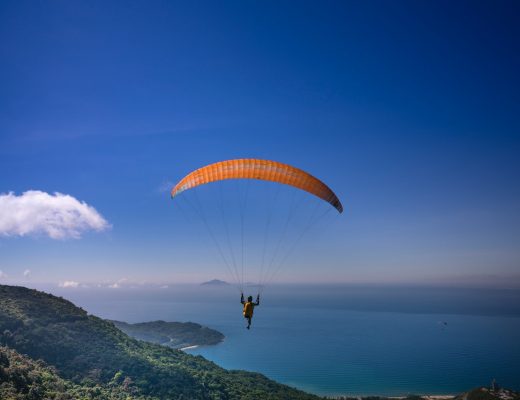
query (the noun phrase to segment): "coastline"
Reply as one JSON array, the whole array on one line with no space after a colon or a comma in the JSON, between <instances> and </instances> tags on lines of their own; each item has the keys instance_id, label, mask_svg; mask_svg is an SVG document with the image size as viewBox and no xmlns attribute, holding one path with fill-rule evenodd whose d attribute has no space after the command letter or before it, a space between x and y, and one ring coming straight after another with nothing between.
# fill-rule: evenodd
<instances>
[{"instance_id":1,"label":"coastline","mask_svg":"<svg viewBox=\"0 0 520 400\"><path fill-rule=\"evenodd\" d=\"M462 392L458 394L448 395L445 394L441 395L419 395L397 396L382 396L378 395L366 396L354 396L344 395L329 397L324 397L333 400L373 400L376 398L382 400L397 399L420 400L450 400L454 399L479 400L487 399L488 400L514 400L519 398L519 393L511 389L499 388L494 389L485 387L478 387L465 392Z\"/></svg>"},{"instance_id":2,"label":"coastline","mask_svg":"<svg viewBox=\"0 0 520 400\"><path fill-rule=\"evenodd\" d=\"M451 395L419 395L422 399L429 400L448 400L458 396L455 394ZM390 399L405 399L408 397L406 396L393 396L389 397L386 398Z\"/></svg>"},{"instance_id":3,"label":"coastline","mask_svg":"<svg viewBox=\"0 0 520 400\"><path fill-rule=\"evenodd\" d=\"M329 396L325 395L325 398L333 400L335 399L339 400L344 399L355 399L360 400L372 398L376 397L382 400L385 399L400 400L409 399L411 395L396 396L374 395L355 395L344 394L340 395ZM423 400L449 400L453 399L460 394L455 394L449 395L445 394L439 395L422 395L413 395L414 398L419 398Z\"/></svg>"}]
</instances>

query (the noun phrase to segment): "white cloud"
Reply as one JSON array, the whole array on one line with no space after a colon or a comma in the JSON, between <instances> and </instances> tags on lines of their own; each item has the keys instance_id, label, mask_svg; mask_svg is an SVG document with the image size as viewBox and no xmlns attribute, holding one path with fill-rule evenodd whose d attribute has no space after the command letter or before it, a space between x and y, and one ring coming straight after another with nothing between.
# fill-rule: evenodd
<instances>
[{"instance_id":1,"label":"white cloud","mask_svg":"<svg viewBox=\"0 0 520 400\"><path fill-rule=\"evenodd\" d=\"M112 284L108 285L109 288L117 289L121 287L121 285L125 283L128 279L127 278L123 278Z\"/></svg>"},{"instance_id":2,"label":"white cloud","mask_svg":"<svg viewBox=\"0 0 520 400\"><path fill-rule=\"evenodd\" d=\"M8 276L4 272L0 270L0 279L7 279Z\"/></svg>"},{"instance_id":3,"label":"white cloud","mask_svg":"<svg viewBox=\"0 0 520 400\"><path fill-rule=\"evenodd\" d=\"M49 194L45 192L34 190L29 190L18 196L11 192L6 194L0 194L0 236L23 236L35 234L44 234L53 239L80 238L82 233L89 230L102 231L110 228L109 223L91 206L69 195L59 193Z\"/></svg>"},{"instance_id":4,"label":"white cloud","mask_svg":"<svg viewBox=\"0 0 520 400\"><path fill-rule=\"evenodd\" d=\"M59 287L66 288L77 288L80 284L79 282L73 281L64 281L59 283Z\"/></svg>"},{"instance_id":5,"label":"white cloud","mask_svg":"<svg viewBox=\"0 0 520 400\"><path fill-rule=\"evenodd\" d=\"M23 273L23 274L26 279L30 278L31 275L31 271L28 269L26 269Z\"/></svg>"}]
</instances>

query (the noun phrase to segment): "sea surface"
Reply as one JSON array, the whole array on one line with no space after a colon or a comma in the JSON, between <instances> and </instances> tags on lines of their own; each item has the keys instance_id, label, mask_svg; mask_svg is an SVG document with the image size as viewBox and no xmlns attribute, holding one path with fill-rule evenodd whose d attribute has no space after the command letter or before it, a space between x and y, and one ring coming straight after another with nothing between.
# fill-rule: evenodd
<instances>
[{"instance_id":1,"label":"sea surface","mask_svg":"<svg viewBox=\"0 0 520 400\"><path fill-rule=\"evenodd\" d=\"M239 291L232 286L217 287L194 285L179 285L166 288L122 288L118 289L56 288L49 291L69 299L89 312L104 318L122 320L130 323L156 320L197 322L220 331L227 337L222 344L185 350L192 354L201 355L228 369L241 369L259 372L279 382L320 395L382 395L393 396L411 394L455 394L478 386L489 385L494 377L501 386L520 390L520 290L419 287L331 285L311 286L300 285L272 286L263 293L260 306L256 308L251 331L246 329L239 302ZM254 288L249 288L250 294L255 295Z\"/></svg>"}]
</instances>

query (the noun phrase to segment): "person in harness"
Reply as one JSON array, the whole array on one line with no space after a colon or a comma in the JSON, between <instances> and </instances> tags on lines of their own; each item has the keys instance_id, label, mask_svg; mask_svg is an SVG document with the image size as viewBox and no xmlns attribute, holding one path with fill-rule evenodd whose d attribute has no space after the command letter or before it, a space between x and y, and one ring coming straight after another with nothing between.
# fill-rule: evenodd
<instances>
[{"instance_id":1,"label":"person in harness","mask_svg":"<svg viewBox=\"0 0 520 400\"><path fill-rule=\"evenodd\" d=\"M244 318L248 321L247 329L250 329L252 317L253 317L254 307L259 305L260 297L258 293L257 298L255 304L253 301L253 297L251 296L248 297L247 302L244 300L244 296L242 292L241 295L241 303L243 306L243 314Z\"/></svg>"}]
</instances>

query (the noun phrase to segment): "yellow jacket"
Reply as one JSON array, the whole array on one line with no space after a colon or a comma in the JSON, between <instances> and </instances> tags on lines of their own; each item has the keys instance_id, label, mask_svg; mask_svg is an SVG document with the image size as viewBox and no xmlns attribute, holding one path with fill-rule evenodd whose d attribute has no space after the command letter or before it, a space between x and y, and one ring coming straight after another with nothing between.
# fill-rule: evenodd
<instances>
[{"instance_id":1,"label":"yellow jacket","mask_svg":"<svg viewBox=\"0 0 520 400\"><path fill-rule=\"evenodd\" d=\"M260 303L259 294L257 297L257 301L255 302L249 301L245 302L244 297L242 293L241 298L241 304L243 304L243 316L249 318L253 316L254 307L259 305Z\"/></svg>"},{"instance_id":2,"label":"yellow jacket","mask_svg":"<svg viewBox=\"0 0 520 400\"><path fill-rule=\"evenodd\" d=\"M253 315L255 304L252 302L245 302L243 308L243 313L244 317L252 317Z\"/></svg>"}]
</instances>

